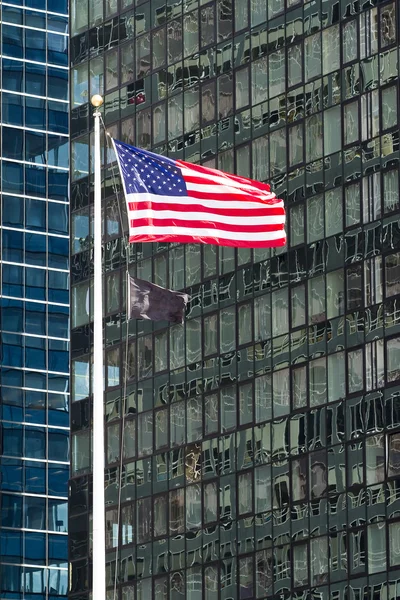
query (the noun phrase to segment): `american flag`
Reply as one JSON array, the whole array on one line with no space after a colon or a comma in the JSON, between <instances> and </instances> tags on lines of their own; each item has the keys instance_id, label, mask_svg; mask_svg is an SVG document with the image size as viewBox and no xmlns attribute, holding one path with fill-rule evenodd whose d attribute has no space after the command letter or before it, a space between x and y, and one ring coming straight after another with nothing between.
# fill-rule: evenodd
<instances>
[{"instance_id":1,"label":"american flag","mask_svg":"<svg viewBox=\"0 0 400 600\"><path fill-rule=\"evenodd\" d=\"M126 198L129 223L129 242L150 242L157 241L214 244L224 246L247 247L274 247L286 245L286 237L284 228L285 216L283 201L276 198L269 185L231 174L159 155L113 140Z\"/></svg>"}]
</instances>

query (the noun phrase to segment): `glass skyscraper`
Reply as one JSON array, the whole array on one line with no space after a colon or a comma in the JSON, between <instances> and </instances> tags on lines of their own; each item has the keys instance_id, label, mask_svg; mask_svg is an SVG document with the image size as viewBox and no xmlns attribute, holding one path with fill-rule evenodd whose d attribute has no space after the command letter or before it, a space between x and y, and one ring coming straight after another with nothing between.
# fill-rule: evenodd
<instances>
[{"instance_id":1,"label":"glass skyscraper","mask_svg":"<svg viewBox=\"0 0 400 600\"><path fill-rule=\"evenodd\" d=\"M72 396L72 467L70 506L71 599L87 600L91 588L90 473L92 326L92 109L87 102L93 93L104 93L103 116L106 128L116 139L161 153L269 182L286 204L288 244L283 250L249 250L163 243L127 245L125 209L112 152L103 152L105 332L106 506L107 586L110 600L224 600L271 598L277 600L396 600L400 595L400 274L399 167L399 4L393 1L303 0L117 0L72 2L71 58ZM131 274L191 295L184 326L126 320L125 279L127 265Z\"/></svg>"},{"instance_id":2,"label":"glass skyscraper","mask_svg":"<svg viewBox=\"0 0 400 600\"><path fill-rule=\"evenodd\" d=\"M6 599L55 600L66 595L68 589L67 544L67 507L69 464L69 256L68 188L69 168L68 141L68 14L66 0L10 0L0 3L0 47L1 53L0 108L1 230L0 253L1 275L0 304L0 499L1 507L0 530L0 597Z\"/></svg>"}]
</instances>

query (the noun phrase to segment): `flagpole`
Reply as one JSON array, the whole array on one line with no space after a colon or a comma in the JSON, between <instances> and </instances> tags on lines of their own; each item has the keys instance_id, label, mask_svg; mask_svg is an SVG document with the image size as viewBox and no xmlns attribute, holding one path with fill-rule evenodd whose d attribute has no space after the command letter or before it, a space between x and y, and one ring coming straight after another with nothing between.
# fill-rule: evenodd
<instances>
[{"instance_id":1,"label":"flagpole","mask_svg":"<svg viewBox=\"0 0 400 600\"><path fill-rule=\"evenodd\" d=\"M94 318L93 354L93 425L92 449L93 491L93 537L92 594L93 600L106 600L105 540L105 501L104 478L104 410L103 361L103 296L102 273L102 220L101 197L101 157L100 134L100 122L101 114L98 109L103 103L103 98L99 95L94 95L91 99L91 103L95 110L93 114L94 118L94 288L93 292L94 304L93 312Z\"/></svg>"}]
</instances>

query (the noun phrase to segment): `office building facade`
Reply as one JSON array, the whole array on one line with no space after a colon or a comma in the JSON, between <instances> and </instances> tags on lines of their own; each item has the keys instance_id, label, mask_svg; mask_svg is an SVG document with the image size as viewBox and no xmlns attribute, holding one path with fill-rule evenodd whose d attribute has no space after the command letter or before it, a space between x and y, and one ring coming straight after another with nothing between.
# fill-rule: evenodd
<instances>
[{"instance_id":1,"label":"office building facade","mask_svg":"<svg viewBox=\"0 0 400 600\"><path fill-rule=\"evenodd\" d=\"M0 459L0 598L50 600L66 596L68 587L67 550L67 509L69 458L69 255L68 189L69 169L68 130L68 9L65 0L35 0L0 2L1 77L0 88L1 251L0 330L0 424L1 436Z\"/></svg>"},{"instance_id":2,"label":"office building facade","mask_svg":"<svg viewBox=\"0 0 400 600\"><path fill-rule=\"evenodd\" d=\"M105 333L106 505L107 590L110 599L233 600L245 598L394 600L400 595L400 315L399 142L398 113L399 16L396 1L210 0L92 1L72 3L71 56L72 397L71 408L72 440L70 519L71 598L88 598L91 587L90 474L92 326L91 265L93 182L90 151L93 124L88 100L93 93L104 93L103 119L109 134L127 143L268 182L286 202L288 243L283 250L217 248L213 246L126 243L126 221L118 176L108 144L103 156ZM126 320L125 279L127 267L133 275L191 295L184 326Z\"/></svg>"}]
</instances>

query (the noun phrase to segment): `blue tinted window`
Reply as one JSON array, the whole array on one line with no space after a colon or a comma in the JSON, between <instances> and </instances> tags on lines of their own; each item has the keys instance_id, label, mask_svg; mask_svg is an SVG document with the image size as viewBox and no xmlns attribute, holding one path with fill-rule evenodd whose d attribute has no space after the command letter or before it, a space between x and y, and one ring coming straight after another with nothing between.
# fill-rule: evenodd
<instances>
[{"instance_id":1,"label":"blue tinted window","mask_svg":"<svg viewBox=\"0 0 400 600\"><path fill-rule=\"evenodd\" d=\"M46 436L45 429L38 427L25 427L25 456L29 458L42 459L46 459Z\"/></svg>"},{"instance_id":2,"label":"blue tinted window","mask_svg":"<svg viewBox=\"0 0 400 600\"><path fill-rule=\"evenodd\" d=\"M28 387L40 390L46 390L46 374L34 371L25 371L25 386Z\"/></svg>"},{"instance_id":3,"label":"blue tinted window","mask_svg":"<svg viewBox=\"0 0 400 600\"><path fill-rule=\"evenodd\" d=\"M48 335L50 336L63 338L68 337L69 333L68 326L69 328L69 308L49 305L48 310Z\"/></svg>"},{"instance_id":4,"label":"blue tinted window","mask_svg":"<svg viewBox=\"0 0 400 600\"><path fill-rule=\"evenodd\" d=\"M3 24L2 31L2 55L9 56L17 58L23 58L23 30L19 27L8 25Z\"/></svg>"},{"instance_id":5,"label":"blue tinted window","mask_svg":"<svg viewBox=\"0 0 400 600\"><path fill-rule=\"evenodd\" d=\"M69 426L69 413L68 415L69 399L67 394L61 394L49 393L48 410L48 424L56 426ZM54 376L49 376L49 388L52 386L53 382L52 380ZM65 383L67 383L68 379L64 378ZM61 379L58 376L57 380ZM64 387L65 390L65 384Z\"/></svg>"},{"instance_id":6,"label":"blue tinted window","mask_svg":"<svg viewBox=\"0 0 400 600\"><path fill-rule=\"evenodd\" d=\"M17 528L22 527L22 497L13 495L3 494L1 496L1 520L2 524L7 523L7 526Z\"/></svg>"},{"instance_id":7,"label":"blue tinted window","mask_svg":"<svg viewBox=\"0 0 400 600\"><path fill-rule=\"evenodd\" d=\"M3 152L3 157L10 158L18 160L23 160L23 130L14 129L7 127L3 127L3 142L2 146Z\"/></svg>"},{"instance_id":8,"label":"blue tinted window","mask_svg":"<svg viewBox=\"0 0 400 600\"><path fill-rule=\"evenodd\" d=\"M7 565L7 568L2 568L2 589L13 593L10 597L19 597L21 588L22 574L22 566Z\"/></svg>"},{"instance_id":9,"label":"blue tinted window","mask_svg":"<svg viewBox=\"0 0 400 600\"><path fill-rule=\"evenodd\" d=\"M6 562L23 562L22 539L22 532L12 531L3 530L0 539L0 550L2 559ZM3 567L2 571L8 569L8 567ZM8 522L6 520L5 524L8 526Z\"/></svg>"},{"instance_id":10,"label":"blue tinted window","mask_svg":"<svg viewBox=\"0 0 400 600\"><path fill-rule=\"evenodd\" d=\"M4 295L20 297L23 298L23 268L15 265L10 265L4 264L2 272L2 291Z\"/></svg>"},{"instance_id":11,"label":"blue tinted window","mask_svg":"<svg viewBox=\"0 0 400 600\"><path fill-rule=\"evenodd\" d=\"M68 105L60 102L48 101L48 130L63 133L68 133Z\"/></svg>"},{"instance_id":12,"label":"blue tinted window","mask_svg":"<svg viewBox=\"0 0 400 600\"><path fill-rule=\"evenodd\" d=\"M67 0L48 0L47 7L48 11L62 14L66 14L68 13L68 9Z\"/></svg>"},{"instance_id":13,"label":"blue tinted window","mask_svg":"<svg viewBox=\"0 0 400 600\"><path fill-rule=\"evenodd\" d=\"M54 534L49 534L48 539L48 545L49 564L52 566L66 566L66 562L68 558L68 537Z\"/></svg>"},{"instance_id":14,"label":"blue tinted window","mask_svg":"<svg viewBox=\"0 0 400 600\"><path fill-rule=\"evenodd\" d=\"M27 127L31 127L37 129L46 129L46 113L45 100L43 99L34 98L26 97L25 123Z\"/></svg>"},{"instance_id":15,"label":"blue tinted window","mask_svg":"<svg viewBox=\"0 0 400 600\"><path fill-rule=\"evenodd\" d=\"M57 200L68 201L68 173L55 170L50 168L48 171L48 194L50 198Z\"/></svg>"},{"instance_id":16,"label":"blue tinted window","mask_svg":"<svg viewBox=\"0 0 400 600\"><path fill-rule=\"evenodd\" d=\"M25 492L39 493L44 494L46 491L46 463L26 461L25 464ZM46 528L43 524L40 528Z\"/></svg>"},{"instance_id":17,"label":"blue tinted window","mask_svg":"<svg viewBox=\"0 0 400 600\"><path fill-rule=\"evenodd\" d=\"M46 62L46 33L42 31L30 29L25 29L25 58L28 60L33 60L39 62Z\"/></svg>"},{"instance_id":18,"label":"blue tinted window","mask_svg":"<svg viewBox=\"0 0 400 600\"><path fill-rule=\"evenodd\" d=\"M59 392L69 392L69 378L65 376L59 375L49 374L48 379L48 389L52 391ZM64 395L60 396L57 398L63 397L63 402L64 410L68 410L66 406L65 408Z\"/></svg>"},{"instance_id":19,"label":"blue tinted window","mask_svg":"<svg viewBox=\"0 0 400 600\"><path fill-rule=\"evenodd\" d=\"M19 8L6 6L2 5L2 19L4 23L8 23L23 24L23 11Z\"/></svg>"},{"instance_id":20,"label":"blue tinted window","mask_svg":"<svg viewBox=\"0 0 400 600\"><path fill-rule=\"evenodd\" d=\"M48 266L53 268L57 268L68 269L68 264L69 240L66 238L60 238L49 236L48 241Z\"/></svg>"},{"instance_id":21,"label":"blue tinted window","mask_svg":"<svg viewBox=\"0 0 400 600\"><path fill-rule=\"evenodd\" d=\"M23 352L22 348L23 340L22 336L14 334L4 333L2 335L2 361L3 365L15 367L23 367Z\"/></svg>"},{"instance_id":22,"label":"blue tinted window","mask_svg":"<svg viewBox=\"0 0 400 600\"><path fill-rule=\"evenodd\" d=\"M6 367L1 369L2 385L17 387L23 387L23 371L17 370L10 368Z\"/></svg>"},{"instance_id":23,"label":"blue tinted window","mask_svg":"<svg viewBox=\"0 0 400 600\"><path fill-rule=\"evenodd\" d=\"M25 497L24 516L24 527L31 529L36 529L40 530L45 528L46 520L46 498Z\"/></svg>"},{"instance_id":24,"label":"blue tinted window","mask_svg":"<svg viewBox=\"0 0 400 600\"><path fill-rule=\"evenodd\" d=\"M22 456L23 452L23 432L22 425L16 424L3 423L2 430L2 435L3 451L4 455L11 457L18 457Z\"/></svg>"},{"instance_id":25,"label":"blue tinted window","mask_svg":"<svg viewBox=\"0 0 400 600\"><path fill-rule=\"evenodd\" d=\"M47 163L57 167L68 168L69 162L69 149L68 138L58 136L48 135L48 158Z\"/></svg>"},{"instance_id":26,"label":"blue tinted window","mask_svg":"<svg viewBox=\"0 0 400 600\"><path fill-rule=\"evenodd\" d=\"M68 37L55 34L48 33L47 40L48 38L48 62L56 64L62 66L68 66Z\"/></svg>"},{"instance_id":27,"label":"blue tinted window","mask_svg":"<svg viewBox=\"0 0 400 600\"><path fill-rule=\"evenodd\" d=\"M44 564L46 557L46 535L41 533L26 532L25 537L25 556L26 562L33 563Z\"/></svg>"},{"instance_id":28,"label":"blue tinted window","mask_svg":"<svg viewBox=\"0 0 400 600\"><path fill-rule=\"evenodd\" d=\"M3 195L3 225L10 226L24 226L24 202L23 198Z\"/></svg>"},{"instance_id":29,"label":"blue tinted window","mask_svg":"<svg viewBox=\"0 0 400 600\"><path fill-rule=\"evenodd\" d=\"M68 234L68 205L64 205L59 203L48 202L48 231L51 233L64 234Z\"/></svg>"},{"instance_id":30,"label":"blue tinted window","mask_svg":"<svg viewBox=\"0 0 400 600\"><path fill-rule=\"evenodd\" d=\"M49 14L47 16L47 27L49 31L56 31L62 33L68 33L68 21L67 17L57 15L53 15Z\"/></svg>"},{"instance_id":31,"label":"blue tinted window","mask_svg":"<svg viewBox=\"0 0 400 600\"><path fill-rule=\"evenodd\" d=\"M3 161L2 166L2 192L23 193L23 166L16 163L10 163L6 161Z\"/></svg>"},{"instance_id":32,"label":"blue tinted window","mask_svg":"<svg viewBox=\"0 0 400 600\"><path fill-rule=\"evenodd\" d=\"M2 62L2 83L3 89L7 89L13 91L19 92L23 92L24 71L23 67L23 63L18 61L13 60L3 59Z\"/></svg>"},{"instance_id":33,"label":"blue tinted window","mask_svg":"<svg viewBox=\"0 0 400 600\"><path fill-rule=\"evenodd\" d=\"M48 67L48 93L49 97L50 97L62 100L68 100L68 71L55 68L56 67Z\"/></svg>"},{"instance_id":34,"label":"blue tinted window","mask_svg":"<svg viewBox=\"0 0 400 600\"><path fill-rule=\"evenodd\" d=\"M61 351L49 350L48 355L48 369L51 371L55 371L68 373L69 367L69 353L66 351Z\"/></svg>"},{"instance_id":35,"label":"blue tinted window","mask_svg":"<svg viewBox=\"0 0 400 600\"><path fill-rule=\"evenodd\" d=\"M25 221L27 229L33 229L42 231L46 231L46 203L43 201L31 199L25 199Z\"/></svg>"},{"instance_id":36,"label":"blue tinted window","mask_svg":"<svg viewBox=\"0 0 400 600\"><path fill-rule=\"evenodd\" d=\"M41 266L46 266L46 236L37 234L29 233L25 233L25 259L26 263Z\"/></svg>"},{"instance_id":37,"label":"blue tinted window","mask_svg":"<svg viewBox=\"0 0 400 600\"><path fill-rule=\"evenodd\" d=\"M29 195L34 195L40 197L46 197L46 171L44 167L36 167L26 166L25 171L25 183L26 193Z\"/></svg>"},{"instance_id":38,"label":"blue tinted window","mask_svg":"<svg viewBox=\"0 0 400 600\"><path fill-rule=\"evenodd\" d=\"M46 16L44 13L40 13L36 11L30 10L25 10L25 25L31 27L42 29L46 29ZM33 6L33 5L26 1L26 6ZM35 8L41 8L40 6Z\"/></svg>"},{"instance_id":39,"label":"blue tinted window","mask_svg":"<svg viewBox=\"0 0 400 600\"><path fill-rule=\"evenodd\" d=\"M3 244L2 251L2 258L7 261L14 262L22 262L23 258L23 233L19 231L11 230L4 230L3 228L2 237Z\"/></svg>"},{"instance_id":40,"label":"blue tinted window","mask_svg":"<svg viewBox=\"0 0 400 600\"><path fill-rule=\"evenodd\" d=\"M2 491L22 491L23 473L23 468L20 460L12 459L2 458L0 465L1 478L2 486ZM4 571L2 574L2 579L4 576Z\"/></svg>"},{"instance_id":41,"label":"blue tinted window","mask_svg":"<svg viewBox=\"0 0 400 600\"><path fill-rule=\"evenodd\" d=\"M25 366L28 368L46 370L46 352L37 348L32 348L28 347L25 351Z\"/></svg>"},{"instance_id":42,"label":"blue tinted window","mask_svg":"<svg viewBox=\"0 0 400 600\"><path fill-rule=\"evenodd\" d=\"M48 300L51 302L64 303L68 303L69 299L69 274L57 271L48 271Z\"/></svg>"},{"instance_id":43,"label":"blue tinted window","mask_svg":"<svg viewBox=\"0 0 400 600\"><path fill-rule=\"evenodd\" d=\"M46 326L45 311L46 305L42 304L26 302L25 319L25 332L28 333L40 335L46 335Z\"/></svg>"},{"instance_id":44,"label":"blue tinted window","mask_svg":"<svg viewBox=\"0 0 400 600\"><path fill-rule=\"evenodd\" d=\"M69 461L69 432L64 432L48 430L48 459L56 461Z\"/></svg>"},{"instance_id":45,"label":"blue tinted window","mask_svg":"<svg viewBox=\"0 0 400 600\"><path fill-rule=\"evenodd\" d=\"M22 330L23 322L23 305L22 301L5 299L1 299L2 311L2 323L3 329L7 331L16 332L20 333L23 329Z\"/></svg>"},{"instance_id":46,"label":"blue tinted window","mask_svg":"<svg viewBox=\"0 0 400 600\"><path fill-rule=\"evenodd\" d=\"M29 162L39 163L46 164L46 133L41 133L31 132L27 131L25 135L25 160Z\"/></svg>"},{"instance_id":47,"label":"blue tinted window","mask_svg":"<svg viewBox=\"0 0 400 600\"><path fill-rule=\"evenodd\" d=\"M2 97L2 114L3 122L9 124L23 126L24 122L23 117L24 97L14 94L3 92Z\"/></svg>"},{"instance_id":48,"label":"blue tinted window","mask_svg":"<svg viewBox=\"0 0 400 600\"><path fill-rule=\"evenodd\" d=\"M48 473L48 490L49 494L54 495L61 495L65 494L65 490L67 489L69 473L69 465L59 465L49 464Z\"/></svg>"},{"instance_id":49,"label":"blue tinted window","mask_svg":"<svg viewBox=\"0 0 400 600\"><path fill-rule=\"evenodd\" d=\"M46 96L46 67L44 66L27 63L25 63L25 93L30 94L41 96Z\"/></svg>"}]
</instances>

